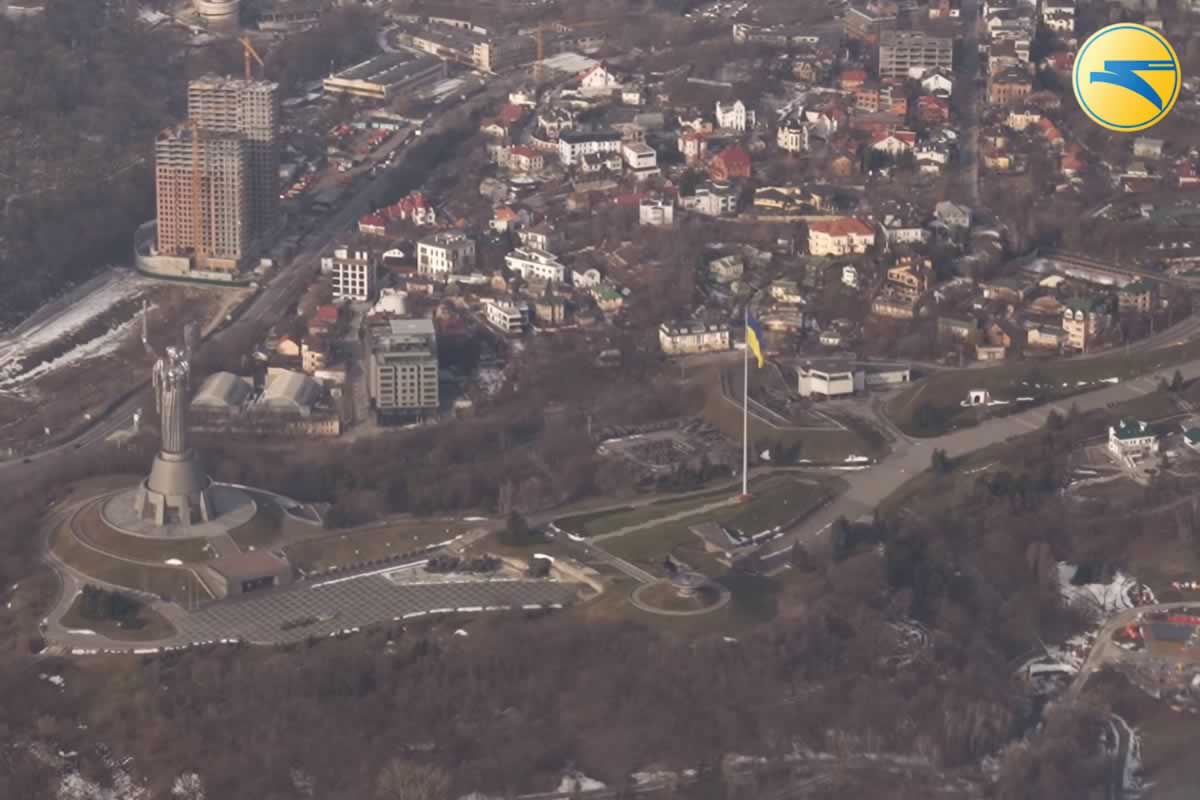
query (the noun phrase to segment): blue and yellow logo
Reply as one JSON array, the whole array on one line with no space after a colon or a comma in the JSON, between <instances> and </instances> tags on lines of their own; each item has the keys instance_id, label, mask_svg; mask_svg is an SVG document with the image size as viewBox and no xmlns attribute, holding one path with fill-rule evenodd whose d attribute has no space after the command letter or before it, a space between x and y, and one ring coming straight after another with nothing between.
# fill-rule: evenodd
<instances>
[{"instance_id":1,"label":"blue and yellow logo","mask_svg":"<svg viewBox=\"0 0 1200 800\"><path fill-rule=\"evenodd\" d=\"M1139 131L1155 125L1171 110L1178 96L1181 83L1178 57L1169 42L1158 32L1145 26L1131 23L1120 23L1105 27L1090 36L1079 51L1074 66L1073 80L1075 95L1082 109L1096 123L1111 130L1125 132Z\"/></svg>"}]
</instances>

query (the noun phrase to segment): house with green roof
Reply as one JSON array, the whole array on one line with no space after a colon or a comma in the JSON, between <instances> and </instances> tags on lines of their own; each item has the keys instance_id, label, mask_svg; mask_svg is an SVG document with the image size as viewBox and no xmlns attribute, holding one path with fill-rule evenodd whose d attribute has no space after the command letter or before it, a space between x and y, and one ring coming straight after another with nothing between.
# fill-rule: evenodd
<instances>
[{"instance_id":1,"label":"house with green roof","mask_svg":"<svg viewBox=\"0 0 1200 800\"><path fill-rule=\"evenodd\" d=\"M1116 426L1109 426L1108 449L1118 460L1136 460L1155 455L1159 449L1158 437L1152 432L1146 422L1130 418L1123 418Z\"/></svg>"}]
</instances>

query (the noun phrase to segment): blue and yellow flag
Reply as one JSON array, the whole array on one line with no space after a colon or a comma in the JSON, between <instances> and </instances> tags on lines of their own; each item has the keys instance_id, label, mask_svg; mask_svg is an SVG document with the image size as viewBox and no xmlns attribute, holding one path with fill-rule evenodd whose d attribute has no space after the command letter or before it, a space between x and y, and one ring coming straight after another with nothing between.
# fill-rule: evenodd
<instances>
[{"instance_id":1,"label":"blue and yellow flag","mask_svg":"<svg viewBox=\"0 0 1200 800\"><path fill-rule=\"evenodd\" d=\"M764 364L764 359L762 345L765 339L761 325L754 317L748 315L746 319L746 329L745 336L746 346L749 350L756 358L758 367L762 368Z\"/></svg>"}]
</instances>

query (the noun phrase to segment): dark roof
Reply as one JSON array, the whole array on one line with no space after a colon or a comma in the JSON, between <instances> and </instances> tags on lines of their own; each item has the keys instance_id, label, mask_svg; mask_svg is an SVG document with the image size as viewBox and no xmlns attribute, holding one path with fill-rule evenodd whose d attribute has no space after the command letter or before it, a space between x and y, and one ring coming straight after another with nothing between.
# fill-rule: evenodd
<instances>
[{"instance_id":1,"label":"dark roof","mask_svg":"<svg viewBox=\"0 0 1200 800\"><path fill-rule=\"evenodd\" d=\"M590 141L622 141L622 134L616 131L606 130L584 131L571 129L560 133L559 140L569 143L580 143Z\"/></svg>"}]
</instances>

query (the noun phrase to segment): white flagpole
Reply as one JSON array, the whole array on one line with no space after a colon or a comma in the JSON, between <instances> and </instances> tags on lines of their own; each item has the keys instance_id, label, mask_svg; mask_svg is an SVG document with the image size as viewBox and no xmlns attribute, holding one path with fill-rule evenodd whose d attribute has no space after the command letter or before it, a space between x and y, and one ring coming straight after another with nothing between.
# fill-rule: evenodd
<instances>
[{"instance_id":1,"label":"white flagpole","mask_svg":"<svg viewBox=\"0 0 1200 800\"><path fill-rule=\"evenodd\" d=\"M744 350L743 403L743 469L742 496L748 496L748 386L749 364L749 342L750 330L748 324L748 302L745 311L744 330L745 346Z\"/></svg>"}]
</instances>

